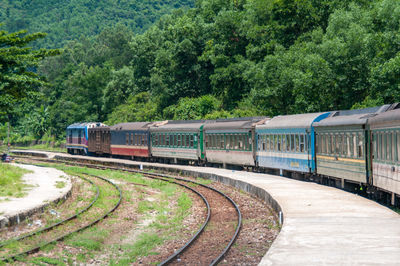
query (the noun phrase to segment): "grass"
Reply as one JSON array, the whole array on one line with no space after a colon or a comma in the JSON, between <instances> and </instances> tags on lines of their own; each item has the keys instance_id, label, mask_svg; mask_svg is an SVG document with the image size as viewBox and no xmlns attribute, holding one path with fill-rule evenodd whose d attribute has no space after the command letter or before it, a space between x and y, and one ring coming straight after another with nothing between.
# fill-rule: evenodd
<instances>
[{"instance_id":1,"label":"grass","mask_svg":"<svg viewBox=\"0 0 400 266\"><path fill-rule=\"evenodd\" d=\"M56 188L59 188L60 189L65 187L66 183L63 181L56 181Z\"/></svg>"},{"instance_id":2,"label":"grass","mask_svg":"<svg viewBox=\"0 0 400 266\"><path fill-rule=\"evenodd\" d=\"M79 253L74 255L67 252L63 252L62 256L65 260L52 259L46 260L46 257L34 260L30 260L30 263L36 264L45 263L60 265L65 262L71 261L71 255L76 261L84 263L93 256L97 256L105 253L110 255L108 264L115 265L129 265L141 257L155 254L154 249L158 246L171 239L177 237L175 232L183 228L183 221L186 216L190 214L190 209L192 205L192 200L185 190L172 183L146 178L139 174L122 172L113 170L103 170L79 167L72 167L59 164L40 164L53 167L65 172L70 175L81 175L88 174L100 176L110 179L147 185L150 189L160 191L150 196L156 199L154 201L146 200L148 194L143 192L136 197L143 199L138 202L136 211L144 219L152 218L153 222L146 227L142 229L142 233L138 235L135 242L131 244L115 244L109 245L104 243L110 236L111 230L106 227L95 226L65 239L65 244L80 249ZM111 203L101 200L107 198L116 192L105 188L100 194L100 201L95 203L94 208L104 208ZM110 223L119 217L110 217ZM123 189L123 185L118 185Z\"/></svg>"},{"instance_id":3,"label":"grass","mask_svg":"<svg viewBox=\"0 0 400 266\"><path fill-rule=\"evenodd\" d=\"M28 147L11 146L10 149L28 150L38 150L45 151L58 152L62 152L66 153L67 152L66 148L54 147L53 147L48 144L35 144L37 145L27 146Z\"/></svg>"},{"instance_id":4,"label":"grass","mask_svg":"<svg viewBox=\"0 0 400 266\"><path fill-rule=\"evenodd\" d=\"M31 186L23 182L22 177L24 174L32 172L28 170L8 164L0 163L0 196L5 197L23 197Z\"/></svg>"},{"instance_id":5,"label":"grass","mask_svg":"<svg viewBox=\"0 0 400 266\"><path fill-rule=\"evenodd\" d=\"M66 242L66 243L71 246L80 248L84 248L89 251L97 251L101 249L103 243L107 238L109 236L109 232L105 230L100 229L97 227L91 227L83 232L74 234L71 238L70 236Z\"/></svg>"}]
</instances>

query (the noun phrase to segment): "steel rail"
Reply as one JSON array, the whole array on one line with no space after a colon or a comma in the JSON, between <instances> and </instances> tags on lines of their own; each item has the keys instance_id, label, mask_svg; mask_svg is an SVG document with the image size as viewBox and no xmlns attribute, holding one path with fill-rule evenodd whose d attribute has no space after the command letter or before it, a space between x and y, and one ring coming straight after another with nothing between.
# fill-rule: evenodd
<instances>
[{"instance_id":1,"label":"steel rail","mask_svg":"<svg viewBox=\"0 0 400 266\"><path fill-rule=\"evenodd\" d=\"M0 261L10 262L15 260L16 259L20 256L33 253L37 251L41 248L51 243L59 241L63 239L68 236L86 229L94 225L105 218L117 209L120 204L122 200L122 192L118 186L109 180L105 178L98 176L87 174L87 175L95 177L100 179L110 184L118 190L119 194L119 198L118 202L114 205L112 209L108 211L101 217L84 226L72 231L65 234L55 239L53 239L42 244L25 251L6 257L4 257L0 258Z\"/></svg>"},{"instance_id":2,"label":"steel rail","mask_svg":"<svg viewBox=\"0 0 400 266\"><path fill-rule=\"evenodd\" d=\"M59 222L33 232L29 234L18 237L17 238L9 239L1 243L0 244L0 248L3 247L9 243L15 241L20 241L27 238L50 230L60 225L77 218L80 215L85 212L89 210L97 200L99 196L99 187L90 180L84 177L78 177L92 184L96 189L96 195L89 205L88 205L83 209L77 213Z\"/></svg>"},{"instance_id":3,"label":"steel rail","mask_svg":"<svg viewBox=\"0 0 400 266\"><path fill-rule=\"evenodd\" d=\"M206 185L193 181L170 175L152 173L144 171L131 169L126 169L109 166L94 164L87 163L73 162L68 160L54 159L40 159L38 160L43 160L51 162L60 162L68 164L77 165L83 165L92 168L109 169L144 174L142 175L149 176L147 175L156 176L162 178L172 178L178 180L195 184L214 191L218 193L227 199L234 207L237 213L238 217L235 232L227 246L224 249L209 265L214 265L218 264L227 253L236 240L239 234L242 223L242 216L239 208L235 202L228 196L222 192L216 189ZM199 234L204 230L205 225L203 224L202 228L197 232L195 236L190 239L184 246L168 258L158 265L166 265L170 263L197 239ZM175 182L168 179L164 181Z\"/></svg>"}]
</instances>

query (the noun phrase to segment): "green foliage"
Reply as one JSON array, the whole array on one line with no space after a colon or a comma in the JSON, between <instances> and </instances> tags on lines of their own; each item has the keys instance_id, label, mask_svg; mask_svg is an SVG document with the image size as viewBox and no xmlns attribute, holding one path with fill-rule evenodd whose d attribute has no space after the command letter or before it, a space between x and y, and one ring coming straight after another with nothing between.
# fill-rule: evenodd
<instances>
[{"instance_id":1,"label":"green foliage","mask_svg":"<svg viewBox=\"0 0 400 266\"><path fill-rule=\"evenodd\" d=\"M213 112L221 108L221 102L216 98L210 95L205 95L198 98L181 98L176 105L172 105L164 109L164 115L167 119L178 120L196 120L204 118L208 114Z\"/></svg>"},{"instance_id":2,"label":"green foliage","mask_svg":"<svg viewBox=\"0 0 400 266\"><path fill-rule=\"evenodd\" d=\"M182 0L146 1L132 0L128 1L124 0L101 1L79 0L68 1L56 0L39 0L35 1L15 0L5 0L0 2L0 21L4 21L9 31L17 31L23 29L27 29L30 31L41 31L49 33L48 39L37 42L37 46L44 47L60 48L66 45L68 41L79 39L80 36L95 36L99 34L106 28L119 23L126 26L132 31L139 33L145 30L163 15L171 12L171 10L181 7L189 7L193 5L193 0Z\"/></svg>"},{"instance_id":3,"label":"green foliage","mask_svg":"<svg viewBox=\"0 0 400 266\"><path fill-rule=\"evenodd\" d=\"M45 50L47 49L34 50L26 46L31 42L46 36L44 33L38 33L28 34L25 30L12 33L8 33L7 31L1 30L0 33L0 120L11 114L15 104L27 97L35 94L39 86L46 85L45 81L32 70L37 67L39 62L46 57L53 56L60 53L58 50Z\"/></svg>"},{"instance_id":4,"label":"green foliage","mask_svg":"<svg viewBox=\"0 0 400 266\"><path fill-rule=\"evenodd\" d=\"M115 111L110 114L108 121L105 122L110 125L123 122L146 121L152 121L157 120L158 116L157 108L157 104L148 92L144 92L138 94L134 96L130 96L126 103L118 106Z\"/></svg>"},{"instance_id":5,"label":"green foliage","mask_svg":"<svg viewBox=\"0 0 400 266\"><path fill-rule=\"evenodd\" d=\"M44 117L41 106L47 107L51 134L62 137L68 124L81 121L98 120L112 124L120 122L171 119L211 119L244 116L275 115L355 108L399 101L400 49L400 2L395 0L380 0L372 2L364 0L341 1L337 0L276 0L272 1L254 0L198 0L194 8L187 10L179 10L166 15L141 34L134 34L125 22L111 27L107 21L95 31L97 35L73 40L66 45L62 55L47 59L39 68L39 72L47 77L53 86L39 89L48 98L38 100L29 108L25 106L20 107L20 115L29 110L33 114L12 123L22 125L33 125L28 118L36 113ZM84 14L89 7L95 13L99 11L96 5L87 2L86 8L76 7ZM41 132L38 125L28 132ZM98 3L101 8L106 3Z\"/></svg>"}]
</instances>

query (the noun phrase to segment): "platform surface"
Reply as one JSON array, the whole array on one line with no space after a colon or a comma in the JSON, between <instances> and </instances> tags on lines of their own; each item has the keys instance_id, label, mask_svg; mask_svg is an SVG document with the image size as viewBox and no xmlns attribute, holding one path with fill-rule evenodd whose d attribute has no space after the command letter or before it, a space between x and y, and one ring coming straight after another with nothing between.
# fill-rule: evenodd
<instances>
[{"instance_id":1,"label":"platform surface","mask_svg":"<svg viewBox=\"0 0 400 266\"><path fill-rule=\"evenodd\" d=\"M10 197L0 202L0 219L6 219L8 220L15 216L34 212L34 210L42 207L47 204L58 200L66 196L72 187L70 177L63 172L53 168L32 166L33 165L25 165L13 164L13 165L32 171L32 173L25 174L22 178L23 181L30 186L25 196L20 198L14 198ZM63 182L63 187L57 188L57 182Z\"/></svg>"},{"instance_id":2,"label":"platform surface","mask_svg":"<svg viewBox=\"0 0 400 266\"><path fill-rule=\"evenodd\" d=\"M145 167L149 165L165 168L183 169L184 170L215 174L246 182L266 190L280 205L285 217L281 232L261 261L259 265L400 265L400 215L387 208L375 202L353 194L334 188L272 175L205 167L184 166L153 163L136 162L127 160L89 157L93 160L119 162L136 165L141 164ZM82 156L74 156L66 154L57 154L61 156L77 158L89 158Z\"/></svg>"}]
</instances>

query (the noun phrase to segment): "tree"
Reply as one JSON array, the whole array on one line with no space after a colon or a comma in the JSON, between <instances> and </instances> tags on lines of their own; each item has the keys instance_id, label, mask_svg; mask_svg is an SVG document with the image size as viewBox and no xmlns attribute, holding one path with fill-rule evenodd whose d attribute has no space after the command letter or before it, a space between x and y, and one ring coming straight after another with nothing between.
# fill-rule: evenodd
<instances>
[{"instance_id":1,"label":"tree","mask_svg":"<svg viewBox=\"0 0 400 266\"><path fill-rule=\"evenodd\" d=\"M38 88L46 84L45 80L37 74L34 71L38 64L43 58L56 55L60 53L59 50L52 50L44 49L34 50L26 46L33 41L45 37L46 33L40 33L26 34L28 31L20 31L12 33L2 30L0 33L0 120L3 119L11 113L14 105L28 96L38 92Z\"/></svg>"}]
</instances>

